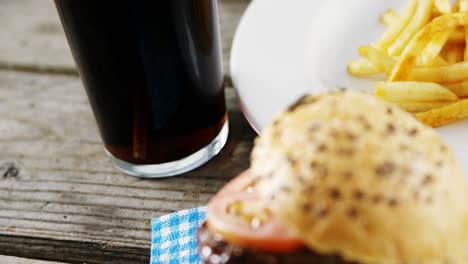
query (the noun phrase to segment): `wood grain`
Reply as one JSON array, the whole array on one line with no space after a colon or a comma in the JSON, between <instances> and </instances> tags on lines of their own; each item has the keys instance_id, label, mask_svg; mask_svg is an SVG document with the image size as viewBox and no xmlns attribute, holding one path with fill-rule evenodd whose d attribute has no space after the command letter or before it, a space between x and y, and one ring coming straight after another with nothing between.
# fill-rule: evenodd
<instances>
[{"instance_id":1,"label":"wood grain","mask_svg":"<svg viewBox=\"0 0 468 264\"><path fill-rule=\"evenodd\" d=\"M13 264L62 264L64 263L52 262L44 261L29 259L14 257L8 256L4 256L0 255L0 263Z\"/></svg>"},{"instance_id":2,"label":"wood grain","mask_svg":"<svg viewBox=\"0 0 468 264\"><path fill-rule=\"evenodd\" d=\"M53 0L23 0L19 1L15 0L2 0L0 3L0 25L2 25L2 30L0 30L0 69L59 74L72 74L76 75L77 71L64 35ZM218 0L222 33L223 51L223 59L225 71L228 72L229 68L228 61L233 36L239 20L247 5L250 0Z\"/></svg>"},{"instance_id":3,"label":"wood grain","mask_svg":"<svg viewBox=\"0 0 468 264\"><path fill-rule=\"evenodd\" d=\"M143 180L127 176L115 170L103 152L97 128L63 34L52 0L6 0L0 2L0 23L4 30L0 31L0 135L0 254L74 263L148 263L150 244L150 218L171 212L202 205L225 183L249 166L249 155L255 135L240 112L233 89L227 89L227 98L230 115L230 140L220 155L206 165L181 177L157 180ZM248 2L244 0L220 0L219 4L222 30L224 61L226 69L231 41L238 21Z\"/></svg>"}]
</instances>

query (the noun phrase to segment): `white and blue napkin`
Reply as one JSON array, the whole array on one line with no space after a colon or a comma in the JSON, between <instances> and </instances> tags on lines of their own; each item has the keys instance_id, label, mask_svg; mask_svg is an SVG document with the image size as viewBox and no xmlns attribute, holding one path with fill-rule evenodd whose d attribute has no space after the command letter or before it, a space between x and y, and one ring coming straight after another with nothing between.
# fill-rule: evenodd
<instances>
[{"instance_id":1,"label":"white and blue napkin","mask_svg":"<svg viewBox=\"0 0 468 264\"><path fill-rule=\"evenodd\" d=\"M205 219L206 217L206 207L200 207L181 211L160 217L152 220L152 236L151 259L151 264L177 264L181 263L186 264L198 264L200 261L197 250L197 244L195 235L198 228Z\"/></svg>"}]
</instances>

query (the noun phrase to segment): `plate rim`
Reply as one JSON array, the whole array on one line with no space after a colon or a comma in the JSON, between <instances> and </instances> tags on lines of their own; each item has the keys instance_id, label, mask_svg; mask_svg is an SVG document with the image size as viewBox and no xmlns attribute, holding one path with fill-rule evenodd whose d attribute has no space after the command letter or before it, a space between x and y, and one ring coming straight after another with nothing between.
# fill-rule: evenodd
<instances>
[{"instance_id":1,"label":"plate rim","mask_svg":"<svg viewBox=\"0 0 468 264\"><path fill-rule=\"evenodd\" d=\"M240 19L236 30L234 34L233 39L231 46L230 56L229 63L229 72L231 79L232 84L239 104L240 109L250 126L257 134L261 134L259 130L260 126L254 119L252 115L248 110L241 97L239 93L237 79L232 76L234 76L233 72L234 66L236 62L235 61L238 57L239 49L239 45L240 37L244 30L246 26L245 27L246 22L255 6L259 1L253 0L248 5Z\"/></svg>"}]
</instances>

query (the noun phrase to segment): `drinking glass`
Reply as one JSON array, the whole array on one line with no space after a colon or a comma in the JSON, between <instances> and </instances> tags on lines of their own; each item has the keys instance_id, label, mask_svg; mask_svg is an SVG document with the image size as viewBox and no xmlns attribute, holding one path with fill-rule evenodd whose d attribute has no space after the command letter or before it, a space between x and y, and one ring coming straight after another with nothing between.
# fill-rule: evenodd
<instances>
[{"instance_id":1,"label":"drinking glass","mask_svg":"<svg viewBox=\"0 0 468 264\"><path fill-rule=\"evenodd\" d=\"M143 177L165 177L183 173L202 165L218 153L227 141L228 127L223 78L219 23L216 0L55 0L73 55L77 65L99 128L106 152L117 168L131 175Z\"/></svg>"}]
</instances>

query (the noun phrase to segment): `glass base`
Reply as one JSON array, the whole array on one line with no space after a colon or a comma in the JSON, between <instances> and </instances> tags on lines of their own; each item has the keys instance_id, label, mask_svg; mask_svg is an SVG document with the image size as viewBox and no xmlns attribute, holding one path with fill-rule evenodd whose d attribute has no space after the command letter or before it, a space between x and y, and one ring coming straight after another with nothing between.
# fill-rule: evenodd
<instances>
[{"instance_id":1,"label":"glass base","mask_svg":"<svg viewBox=\"0 0 468 264\"><path fill-rule=\"evenodd\" d=\"M143 178L159 178L175 176L192 170L199 167L207 162L219 153L227 141L229 132L229 128L228 121L226 121L222 129L216 138L207 146L191 155L180 160L161 164L147 165L138 165L126 162L113 156L109 151L105 150L108 156L110 157L113 164L119 170L132 176Z\"/></svg>"}]
</instances>

